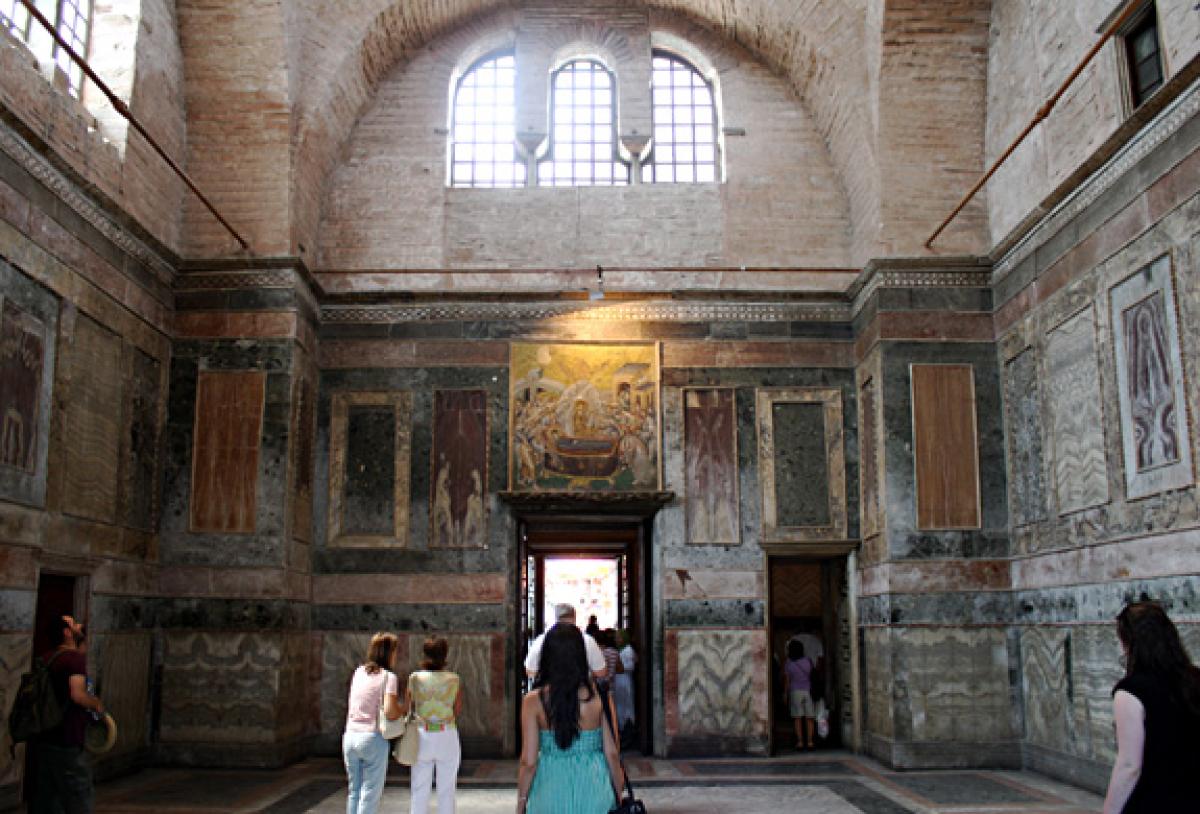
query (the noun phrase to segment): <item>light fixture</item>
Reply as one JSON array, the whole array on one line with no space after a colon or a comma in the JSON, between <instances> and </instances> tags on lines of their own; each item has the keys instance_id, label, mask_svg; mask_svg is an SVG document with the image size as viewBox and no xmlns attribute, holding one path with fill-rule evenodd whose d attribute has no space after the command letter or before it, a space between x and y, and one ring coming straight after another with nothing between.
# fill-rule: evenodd
<instances>
[{"instance_id":1,"label":"light fixture","mask_svg":"<svg viewBox=\"0 0 1200 814\"><path fill-rule=\"evenodd\" d=\"M605 296L603 288L603 270L599 263L596 267L597 276L596 289L588 291L588 298L592 301L603 300Z\"/></svg>"}]
</instances>

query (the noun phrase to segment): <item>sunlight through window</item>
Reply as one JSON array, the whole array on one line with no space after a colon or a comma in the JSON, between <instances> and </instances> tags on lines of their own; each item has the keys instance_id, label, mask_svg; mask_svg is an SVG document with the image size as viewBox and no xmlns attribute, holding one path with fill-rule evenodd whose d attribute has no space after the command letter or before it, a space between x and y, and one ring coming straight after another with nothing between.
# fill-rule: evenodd
<instances>
[{"instance_id":1,"label":"sunlight through window","mask_svg":"<svg viewBox=\"0 0 1200 814\"><path fill-rule=\"evenodd\" d=\"M629 166L617 157L615 88L612 74L601 64L593 60L574 60L554 73L552 84L552 130L549 156L539 164L538 177L539 185L560 186L622 185L629 183Z\"/></svg>"},{"instance_id":2,"label":"sunlight through window","mask_svg":"<svg viewBox=\"0 0 1200 814\"><path fill-rule=\"evenodd\" d=\"M526 166L517 158L515 142L515 59L509 54L494 57L478 63L462 77L455 94L451 146L451 185L466 187L521 187L526 183Z\"/></svg>"},{"instance_id":3,"label":"sunlight through window","mask_svg":"<svg viewBox=\"0 0 1200 814\"><path fill-rule=\"evenodd\" d=\"M659 183L710 183L718 180L716 113L712 89L695 68L675 56L656 52L652 64L653 147L646 176L647 181Z\"/></svg>"}]
</instances>

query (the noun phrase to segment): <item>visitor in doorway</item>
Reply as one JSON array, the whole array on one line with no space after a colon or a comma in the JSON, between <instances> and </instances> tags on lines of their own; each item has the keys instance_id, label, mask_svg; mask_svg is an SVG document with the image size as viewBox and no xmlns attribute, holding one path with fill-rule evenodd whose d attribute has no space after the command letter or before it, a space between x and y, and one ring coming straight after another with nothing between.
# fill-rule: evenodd
<instances>
[{"instance_id":1,"label":"visitor in doorway","mask_svg":"<svg viewBox=\"0 0 1200 814\"><path fill-rule=\"evenodd\" d=\"M87 691L86 640L85 625L78 622L71 616L63 615L50 620L46 632L48 641L57 642L56 648L42 657L49 669L51 686L63 711L62 722L57 726L32 738L31 746L35 775L34 793L28 810L35 813L64 812L68 814L87 814L93 810L93 789L90 763L84 751L84 736L90 713L101 714L105 711L102 702Z\"/></svg>"},{"instance_id":2,"label":"visitor in doorway","mask_svg":"<svg viewBox=\"0 0 1200 814\"><path fill-rule=\"evenodd\" d=\"M518 777L517 814L608 814L615 806L618 792L624 785L610 712L606 712L599 689L589 672L582 633L574 626L559 624L545 635L539 673L533 690L524 697L521 708L522 746Z\"/></svg>"},{"instance_id":3,"label":"visitor in doorway","mask_svg":"<svg viewBox=\"0 0 1200 814\"><path fill-rule=\"evenodd\" d=\"M612 629L605 629L598 632L595 638L604 658L607 677L606 681L607 687L612 687L615 677L624 670L616 644L616 632Z\"/></svg>"},{"instance_id":4,"label":"visitor in doorway","mask_svg":"<svg viewBox=\"0 0 1200 814\"><path fill-rule=\"evenodd\" d=\"M1113 690L1117 753L1103 809L1104 814L1180 814L1197 811L1200 783L1196 771L1200 764L1200 670L1192 663L1175 626L1161 606L1151 601L1129 604L1117 617L1117 635L1123 649L1126 673Z\"/></svg>"},{"instance_id":5,"label":"visitor in doorway","mask_svg":"<svg viewBox=\"0 0 1200 814\"><path fill-rule=\"evenodd\" d=\"M398 637L390 633L380 632L372 636L364 663L356 669L351 680L346 724L343 739L343 755L348 778L347 814L376 814L386 779L388 760L388 743L379 731L379 714L381 706L388 720L396 720L403 714L398 695L398 682L394 671L399 649Z\"/></svg>"},{"instance_id":6,"label":"visitor in doorway","mask_svg":"<svg viewBox=\"0 0 1200 814\"><path fill-rule=\"evenodd\" d=\"M607 675L607 667L602 653L594 638L586 633L582 633L588 666L596 679L605 679ZM531 678L536 678L539 669L541 650L548 631L531 642L524 664L527 674ZM551 627L550 631L560 625L576 626L576 612L572 605L564 603L555 606L556 625Z\"/></svg>"},{"instance_id":7,"label":"visitor in doorway","mask_svg":"<svg viewBox=\"0 0 1200 814\"><path fill-rule=\"evenodd\" d=\"M589 616L587 625L584 632L588 635L598 640L598 635L601 630L598 624L598 617L594 614Z\"/></svg>"},{"instance_id":8,"label":"visitor in doorway","mask_svg":"<svg viewBox=\"0 0 1200 814\"><path fill-rule=\"evenodd\" d=\"M784 668L785 689L789 700L789 710L794 724L798 750L815 748L816 722L815 706L811 696L812 676L815 665L812 659L805 655L805 648L798 640L794 639L788 642L787 651L788 659Z\"/></svg>"},{"instance_id":9,"label":"visitor in doorway","mask_svg":"<svg viewBox=\"0 0 1200 814\"><path fill-rule=\"evenodd\" d=\"M436 789L439 814L454 814L457 776L461 761L461 748L456 722L461 713L463 703L460 677L447 669L448 643L444 637L434 636L426 639L423 645L424 658L419 669L409 677L406 692L407 707L415 711L420 727L418 757L411 770L411 814L427 814L436 773Z\"/></svg>"},{"instance_id":10,"label":"visitor in doorway","mask_svg":"<svg viewBox=\"0 0 1200 814\"><path fill-rule=\"evenodd\" d=\"M637 662L637 656L628 630L621 630L618 634L619 655L621 668L614 678L613 685L613 694L618 724L618 730L621 734L622 747L627 746L633 739L633 728L635 724L635 705L633 675Z\"/></svg>"},{"instance_id":11,"label":"visitor in doorway","mask_svg":"<svg viewBox=\"0 0 1200 814\"><path fill-rule=\"evenodd\" d=\"M802 624L800 629L789 641L797 641L803 646L805 655L812 660L814 667L811 679L811 686L810 695L815 703L824 698L825 654L822 640L817 633L818 628L816 624L810 621Z\"/></svg>"}]
</instances>

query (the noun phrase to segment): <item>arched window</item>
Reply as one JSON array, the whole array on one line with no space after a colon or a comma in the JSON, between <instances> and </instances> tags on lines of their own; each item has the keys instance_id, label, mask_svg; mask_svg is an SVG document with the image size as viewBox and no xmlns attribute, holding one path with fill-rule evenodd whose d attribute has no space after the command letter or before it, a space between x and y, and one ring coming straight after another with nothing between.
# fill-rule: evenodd
<instances>
[{"instance_id":1,"label":"arched window","mask_svg":"<svg viewBox=\"0 0 1200 814\"><path fill-rule=\"evenodd\" d=\"M33 19L24 5L16 0L0 0L0 27L28 45L40 61L48 62L53 61L66 77L70 94L76 98L80 96L83 78L82 69L71 60L67 53L56 44L51 36ZM45 17L54 24L59 35L80 55L87 59L91 20L91 0L39 0L34 4Z\"/></svg>"},{"instance_id":2,"label":"arched window","mask_svg":"<svg viewBox=\"0 0 1200 814\"><path fill-rule=\"evenodd\" d=\"M539 163L538 180L541 186L621 185L629 182L629 166L618 156L616 136L616 103L613 76L600 62L589 59L577 59L565 64L553 74L551 92L551 115L552 127L549 154Z\"/></svg>"},{"instance_id":3,"label":"arched window","mask_svg":"<svg viewBox=\"0 0 1200 814\"><path fill-rule=\"evenodd\" d=\"M717 117L712 87L692 65L671 54L655 51L652 60L652 83L653 145L646 177L646 181L666 183L714 182L719 180L717 144Z\"/></svg>"},{"instance_id":4,"label":"arched window","mask_svg":"<svg viewBox=\"0 0 1200 814\"><path fill-rule=\"evenodd\" d=\"M511 53L489 57L475 64L459 81L454 97L450 155L450 185L465 187L520 187L526 184L526 165L517 158L515 144L515 60Z\"/></svg>"}]
</instances>

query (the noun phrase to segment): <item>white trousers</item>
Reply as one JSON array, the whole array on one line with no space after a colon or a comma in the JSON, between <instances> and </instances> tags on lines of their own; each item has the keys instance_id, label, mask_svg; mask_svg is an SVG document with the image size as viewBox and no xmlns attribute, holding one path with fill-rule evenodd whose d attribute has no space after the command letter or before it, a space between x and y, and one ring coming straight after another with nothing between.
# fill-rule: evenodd
<instances>
[{"instance_id":1,"label":"white trousers","mask_svg":"<svg viewBox=\"0 0 1200 814\"><path fill-rule=\"evenodd\" d=\"M411 814L427 814L436 770L437 814L454 814L457 776L461 760L461 749L457 728L450 727L438 732L420 731L419 740L418 761L411 767Z\"/></svg>"}]
</instances>

